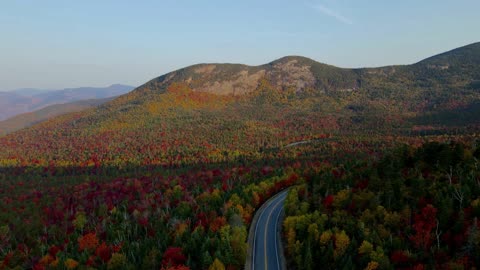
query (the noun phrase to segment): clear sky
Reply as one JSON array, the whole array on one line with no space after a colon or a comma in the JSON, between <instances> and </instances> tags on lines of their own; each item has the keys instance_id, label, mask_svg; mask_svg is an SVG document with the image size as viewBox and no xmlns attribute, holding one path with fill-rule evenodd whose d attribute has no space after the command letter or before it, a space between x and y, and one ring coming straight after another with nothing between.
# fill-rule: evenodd
<instances>
[{"instance_id":1,"label":"clear sky","mask_svg":"<svg viewBox=\"0 0 480 270\"><path fill-rule=\"evenodd\" d=\"M138 85L167 72L189 65L204 62L230 62L254 65L266 63L286 55L301 55L326 63L343 67L357 67L412 63L441 52L472 43L480 41L480 0L472 0L154 0L82 0L76 1L54 0L6 0L0 2L0 91L26 87L43 88L59 88L85 86L104 86L114 83Z\"/></svg>"}]
</instances>

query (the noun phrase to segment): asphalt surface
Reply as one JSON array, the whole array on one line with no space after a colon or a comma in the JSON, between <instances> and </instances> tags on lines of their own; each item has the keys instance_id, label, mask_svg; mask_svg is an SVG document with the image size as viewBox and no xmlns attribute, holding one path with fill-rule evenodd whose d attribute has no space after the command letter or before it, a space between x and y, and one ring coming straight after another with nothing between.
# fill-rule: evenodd
<instances>
[{"instance_id":1,"label":"asphalt surface","mask_svg":"<svg viewBox=\"0 0 480 270\"><path fill-rule=\"evenodd\" d=\"M263 209L256 214L260 216L259 217L254 230L254 237L251 269L256 270L270 270L285 269L282 265L283 253L282 255L280 232L281 226L280 217L283 210L284 202L288 191L283 191L268 201Z\"/></svg>"}]
</instances>

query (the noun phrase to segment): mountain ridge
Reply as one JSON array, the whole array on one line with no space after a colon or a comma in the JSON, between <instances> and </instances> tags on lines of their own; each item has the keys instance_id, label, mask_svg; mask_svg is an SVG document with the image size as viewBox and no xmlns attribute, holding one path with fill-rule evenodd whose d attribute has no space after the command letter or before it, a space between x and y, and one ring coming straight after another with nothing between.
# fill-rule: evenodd
<instances>
[{"instance_id":1,"label":"mountain ridge","mask_svg":"<svg viewBox=\"0 0 480 270\"><path fill-rule=\"evenodd\" d=\"M350 84L351 88L357 87L357 80L361 78L364 73L373 73L382 74L388 71L386 75L391 75L399 70L406 72L414 72L418 67L434 61L456 58L459 53L466 51L473 51L473 55L479 56L473 59L474 63L478 65L480 62L480 42L468 45L439 54L409 65L391 65L380 67L348 68L342 68L315 61L315 60L302 56L285 56L265 64L254 66L232 63L205 63L197 64L186 67L164 74L149 81L140 87L159 88L173 81L186 83L190 85L194 91L203 91L220 94L233 94L233 83L237 80L230 80L232 85L223 91L220 90L214 91L212 87L208 85L197 85L191 82L200 75L207 77L206 81L213 79L218 82L216 86L220 85L222 80L215 80L220 79L226 75L240 77L247 80L262 76L251 76L263 71L266 73L273 72L283 69L288 71L295 67L310 68L311 74L316 80L316 87L330 88L329 86L335 87L334 82L343 81L337 86L345 86ZM276 86L282 86L289 85L280 82ZM278 74L270 74L272 80ZM309 73L304 73L302 74L308 77ZM296 79L306 79L304 76ZM475 74L479 75L478 68ZM436 68L430 66L430 70ZM311 81L307 85L312 86ZM305 87L299 86L300 90ZM438 69L442 70L441 65ZM465 59L472 59L468 57Z\"/></svg>"},{"instance_id":2,"label":"mountain ridge","mask_svg":"<svg viewBox=\"0 0 480 270\"><path fill-rule=\"evenodd\" d=\"M293 91L297 93L308 92L314 92L318 94L337 95L342 92L355 92L362 88L369 99L374 99L380 95L389 96L395 99L394 93L403 95L402 99L407 101L408 97L401 93L402 89L414 89L411 94L415 96L415 102L421 102L434 92L438 92L434 97L447 95L447 89L453 89L476 88L480 77L480 43L474 43L430 57L410 65L393 65L381 67L365 68L342 68L318 62L312 59L301 56L285 56L262 65L252 66L241 64L223 63L204 63L188 66L162 75L152 79L115 101L116 105L126 104L131 100L137 100L135 106L155 95L166 92L168 87L172 84L181 84L194 91L227 96L241 96L255 91L260 85L262 81L267 81L270 86L281 91ZM453 62L449 68L436 68L426 64L437 60ZM459 65L457 54L466 57L465 62L470 62L468 66ZM445 101L432 100L427 107L432 108Z\"/></svg>"},{"instance_id":3,"label":"mountain ridge","mask_svg":"<svg viewBox=\"0 0 480 270\"><path fill-rule=\"evenodd\" d=\"M435 55L424 59L414 64L425 63L433 61L438 61L439 59L443 59L447 57L449 57L456 56L454 57L465 56L466 53L469 56L475 56L477 62L478 61L480 60L480 54L479 56L480 48L480 42L476 42L470 44L453 49L445 52L441 53Z\"/></svg>"}]
</instances>

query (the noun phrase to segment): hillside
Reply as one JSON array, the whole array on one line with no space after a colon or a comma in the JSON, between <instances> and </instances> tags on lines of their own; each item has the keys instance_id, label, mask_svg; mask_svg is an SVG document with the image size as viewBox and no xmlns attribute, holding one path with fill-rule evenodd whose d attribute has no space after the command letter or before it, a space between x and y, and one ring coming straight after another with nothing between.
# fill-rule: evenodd
<instances>
[{"instance_id":1,"label":"hillside","mask_svg":"<svg viewBox=\"0 0 480 270\"><path fill-rule=\"evenodd\" d=\"M63 136L74 137L81 144L95 143L97 155L115 159L108 150L112 145L123 144L126 134L143 140L120 149L122 155L131 156L140 145L163 144L174 141L184 143L186 154L198 162L204 158L205 149L199 145L209 144L220 151L230 151L235 144L242 140L242 152L268 147L277 147L302 138L313 138L326 134L336 135L361 134L406 134L423 130L441 130L475 128L479 123L480 119L471 116L462 122L451 120L464 114L473 114L480 99L480 89L471 86L480 76L477 68L480 47L477 43L426 60L409 66L396 66L362 69L343 69L319 63L307 58L293 56L280 59L264 65L254 67L235 64L200 64L175 71L151 80L133 91L97 108L56 119L4 138L0 143L16 146L22 141L21 148L7 148L2 156L32 152L31 146L50 145L45 158L70 159L64 153L77 152L75 145L71 140L67 146L61 144ZM149 157L157 155L163 156L156 162L169 163L172 157L159 147L148 153ZM429 63L448 63L451 67L434 72L441 72L442 76L432 73ZM89 157L87 151L77 155L79 161ZM139 162L146 157L141 155L133 158ZM104 136L112 137L98 145ZM469 69L464 74L458 70Z\"/></svg>"},{"instance_id":2,"label":"hillside","mask_svg":"<svg viewBox=\"0 0 480 270\"><path fill-rule=\"evenodd\" d=\"M0 121L22 113L30 112L44 108L50 105L67 103L82 100L107 98L124 94L132 90L135 87L117 84L106 87L97 88L95 87L89 87L71 88L59 90L20 89L9 92L0 92Z\"/></svg>"},{"instance_id":3,"label":"hillside","mask_svg":"<svg viewBox=\"0 0 480 270\"><path fill-rule=\"evenodd\" d=\"M200 64L175 71L156 78L137 88L127 99L141 99L150 93L157 94L165 91L167 87L173 83L182 84L194 91L211 93L221 95L240 95L254 91L259 85L261 80L266 80L272 88L285 92L289 90L299 93L312 91L317 94L324 94L335 97L344 92L351 92L351 96L358 94L369 101L388 102L404 102L396 105L398 109L407 106L408 110L415 112L429 110L446 103L448 107L466 106L470 98L477 98L480 78L479 58L480 52L480 43L476 43L425 59L415 64L404 66L391 66L378 68L344 69L320 63L307 58L291 56L274 61L268 64L254 67L236 64Z\"/></svg>"},{"instance_id":4,"label":"hillside","mask_svg":"<svg viewBox=\"0 0 480 270\"><path fill-rule=\"evenodd\" d=\"M398 127L410 127L417 125L429 126L424 118L438 118L438 114L446 119L461 117L464 113L472 114L476 105L480 99L480 59L480 42L425 59L413 65L355 69L344 69L320 63L307 58L294 56L285 57L267 64L253 67L235 64L200 64L175 71L156 78L139 87L129 94L121 97L107 106L110 113L119 110L131 110L135 107L142 107L160 98L160 94L165 93L172 84L183 86L194 92L206 93L241 99L254 93L267 89L271 99L290 97L284 103L294 104L304 100L310 100L311 110L321 111L324 115L334 115L348 126L353 122L362 128L375 122L384 122L382 118L386 118L390 125ZM471 124L478 124L478 120L470 118L456 127ZM448 121L449 126L455 125L454 121ZM438 119L433 123L440 125ZM103 111L98 111L100 118Z\"/></svg>"},{"instance_id":5,"label":"hillside","mask_svg":"<svg viewBox=\"0 0 480 270\"><path fill-rule=\"evenodd\" d=\"M4 135L33 125L50 119L57 116L69 113L75 112L79 112L90 108L95 107L112 100L115 97L110 97L112 98L84 100L69 103L52 105L46 107L33 112L21 114L5 120L0 122L0 135Z\"/></svg>"}]
</instances>

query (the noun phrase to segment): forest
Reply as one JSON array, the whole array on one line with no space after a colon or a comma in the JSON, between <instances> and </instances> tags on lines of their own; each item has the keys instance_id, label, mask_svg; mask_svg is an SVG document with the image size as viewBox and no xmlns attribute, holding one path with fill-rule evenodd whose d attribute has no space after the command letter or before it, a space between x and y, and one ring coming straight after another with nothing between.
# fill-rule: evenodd
<instances>
[{"instance_id":1,"label":"forest","mask_svg":"<svg viewBox=\"0 0 480 270\"><path fill-rule=\"evenodd\" d=\"M344 160L340 163L327 164L305 183L290 190L285 204L286 218L283 224L288 256L294 269L315 269L319 265L332 269L470 269L480 264L480 226L478 219L480 212L480 148L479 141L461 142L448 140L443 142L432 141L424 143L417 147L406 145L397 146L389 150L379 159Z\"/></svg>"}]
</instances>

